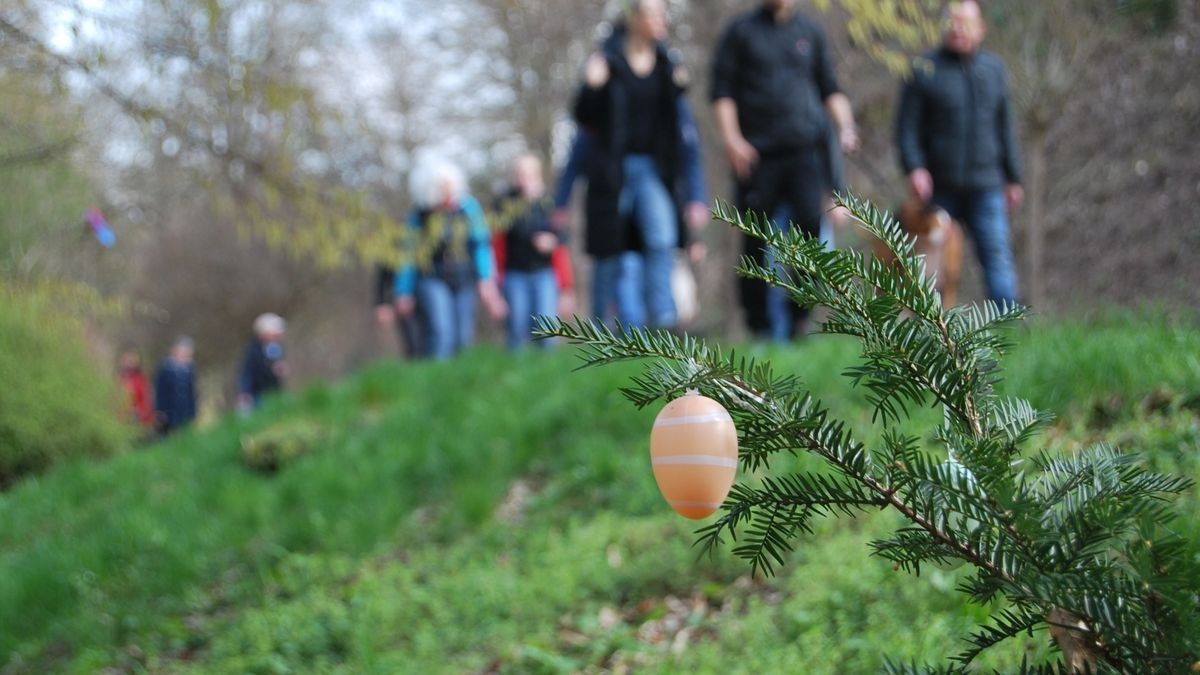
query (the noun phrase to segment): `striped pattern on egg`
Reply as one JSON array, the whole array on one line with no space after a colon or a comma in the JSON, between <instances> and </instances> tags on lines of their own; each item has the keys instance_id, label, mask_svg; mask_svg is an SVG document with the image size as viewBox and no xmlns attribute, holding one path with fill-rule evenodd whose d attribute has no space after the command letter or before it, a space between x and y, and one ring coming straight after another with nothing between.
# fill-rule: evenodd
<instances>
[{"instance_id":1,"label":"striped pattern on egg","mask_svg":"<svg viewBox=\"0 0 1200 675\"><path fill-rule=\"evenodd\" d=\"M675 511L689 519L702 519L716 511L729 493L736 473L738 450L737 432L731 416L720 403L704 396L689 394L668 403L656 418L650 440L652 469L660 491Z\"/></svg>"}]
</instances>

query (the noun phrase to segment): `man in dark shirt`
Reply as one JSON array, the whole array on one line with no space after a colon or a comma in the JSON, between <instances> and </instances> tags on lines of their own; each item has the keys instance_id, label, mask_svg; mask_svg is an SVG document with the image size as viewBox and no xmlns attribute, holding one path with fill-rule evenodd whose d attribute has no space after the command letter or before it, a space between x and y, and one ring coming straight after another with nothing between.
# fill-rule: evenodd
<instances>
[{"instance_id":1,"label":"man in dark shirt","mask_svg":"<svg viewBox=\"0 0 1200 675\"><path fill-rule=\"evenodd\" d=\"M738 208L766 214L776 220L784 212L806 235L818 236L822 216L830 191L827 143L831 116L843 151L852 152L858 147L858 137L849 100L838 88L822 28L795 11L796 0L765 0L758 9L735 19L721 38L714 60L711 98L725 149L737 182ZM740 280L741 299L748 327L757 337L768 337L771 327L766 283L744 278ZM744 241L745 253L763 264L768 258L761 241L748 237Z\"/></svg>"},{"instance_id":2,"label":"man in dark shirt","mask_svg":"<svg viewBox=\"0 0 1200 675\"><path fill-rule=\"evenodd\" d=\"M912 194L924 202L932 200L965 226L972 236L983 271L989 297L996 302L1016 303L1017 281L1009 240L1008 212L1023 201L1018 154L1004 66L996 56L978 49L986 32L979 4L973 0L951 2L946 11L942 46L917 62L902 90L896 129L897 146Z\"/></svg>"}]
</instances>

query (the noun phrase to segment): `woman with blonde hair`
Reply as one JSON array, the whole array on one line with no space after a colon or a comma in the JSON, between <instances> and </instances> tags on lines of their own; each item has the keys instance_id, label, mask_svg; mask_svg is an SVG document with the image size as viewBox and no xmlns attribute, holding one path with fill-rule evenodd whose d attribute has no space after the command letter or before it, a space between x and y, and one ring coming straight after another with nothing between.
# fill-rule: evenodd
<instances>
[{"instance_id":1,"label":"woman with blonde hair","mask_svg":"<svg viewBox=\"0 0 1200 675\"><path fill-rule=\"evenodd\" d=\"M589 57L574 111L579 126L591 139L587 162L586 249L595 259L595 312L602 316L608 301L615 299L621 321L667 329L677 327L678 315L670 289L676 249L687 240L683 188L688 147L685 136L690 129L681 122L680 103L687 81L686 71L673 59L665 43L668 21L664 0L630 0L622 4L622 20L613 35L598 52ZM644 261L644 280L635 278L639 270L629 264L631 251L640 253ZM687 209L688 219L698 226L707 218L705 207Z\"/></svg>"}]
</instances>

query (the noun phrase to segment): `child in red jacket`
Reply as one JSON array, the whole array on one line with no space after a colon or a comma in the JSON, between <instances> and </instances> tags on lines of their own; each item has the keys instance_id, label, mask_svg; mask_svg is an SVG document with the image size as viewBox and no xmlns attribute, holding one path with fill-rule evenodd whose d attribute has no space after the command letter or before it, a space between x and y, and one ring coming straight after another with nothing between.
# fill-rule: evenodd
<instances>
[{"instance_id":1,"label":"child in red jacket","mask_svg":"<svg viewBox=\"0 0 1200 675\"><path fill-rule=\"evenodd\" d=\"M149 381L143 370L141 356L135 349L125 349L119 357L119 377L121 385L126 393L127 407L124 416L127 420L140 426L149 433L154 427L154 413L151 406Z\"/></svg>"}]
</instances>

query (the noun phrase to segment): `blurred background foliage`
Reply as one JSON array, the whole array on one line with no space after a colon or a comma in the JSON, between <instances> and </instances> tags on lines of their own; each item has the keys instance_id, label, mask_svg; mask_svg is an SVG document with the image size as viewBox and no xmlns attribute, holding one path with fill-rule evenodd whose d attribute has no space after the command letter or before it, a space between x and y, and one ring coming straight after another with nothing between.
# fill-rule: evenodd
<instances>
[{"instance_id":1,"label":"blurred background foliage","mask_svg":"<svg viewBox=\"0 0 1200 675\"><path fill-rule=\"evenodd\" d=\"M136 345L152 365L178 333L197 340L205 417L227 405L237 360L254 316L270 310L291 318L290 361L298 380L338 376L378 356L397 353L395 334L375 327L370 312L372 262L396 260L400 223L409 206L406 173L421 156L440 153L464 165L485 202L505 178L509 159L527 147L561 164L572 132L567 112L580 65L601 38L612 8L601 2L548 3L531 0L461 0L433 5L413 0L336 5L310 0L126 0L103 3L74 0L12 0L0 13L0 278L10 286L50 280L59 288L82 284L124 312L79 312L97 372L109 370L118 345ZM1200 19L1195 4L1161 0L1068 0L1052 3L993 0L985 4L991 27L988 45L1008 61L1018 106L1031 199L1013 226L1026 297L1045 315L1079 314L1114 306L1186 310L1200 303L1200 274L1185 253L1200 246L1192 206L1200 192L1200 168L1183 139L1200 129L1200 83L1188 75L1200 60ZM908 58L936 40L938 1L816 0L801 4L829 33L841 81L857 109L865 148L847 163L848 181L858 193L887 206L904 194L890 139L897 78ZM729 182L707 103L708 62L720 28L751 1L673 2L672 42L692 73L691 101L701 126L711 193L729 195ZM696 332L740 338L732 272L738 251L732 232L712 227L703 236L712 254L696 271L705 305ZM84 208L103 209L118 236L117 247L103 250L81 224ZM981 296L973 266L965 283L967 300ZM576 251L578 277L588 279L588 260ZM862 246L855 232L845 231L842 245Z\"/></svg>"}]
</instances>

